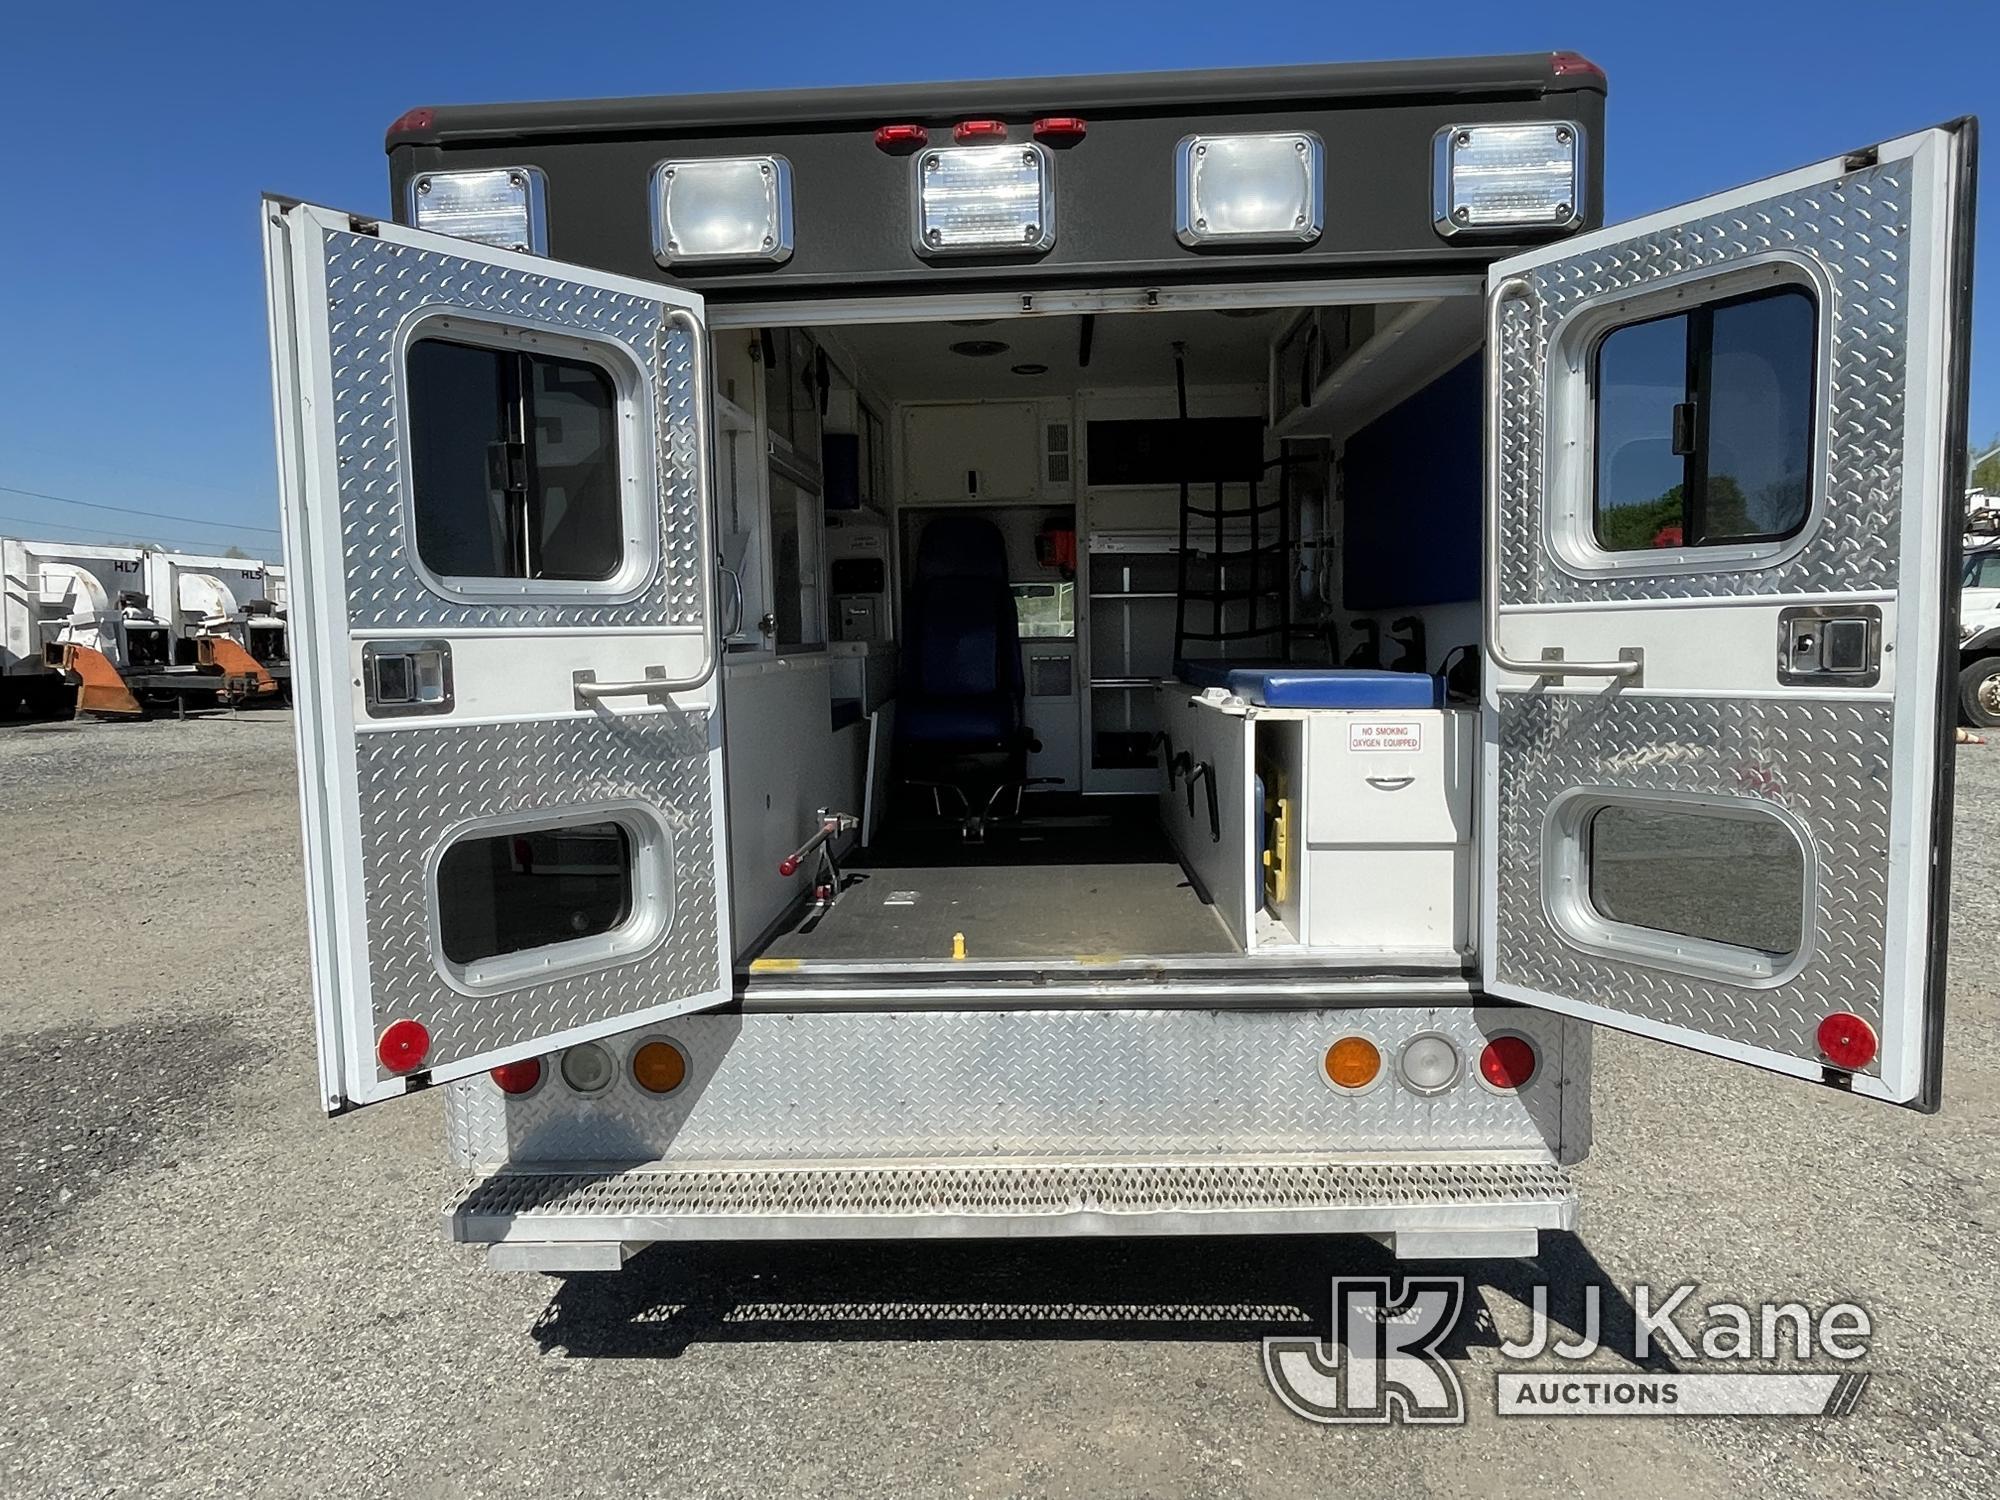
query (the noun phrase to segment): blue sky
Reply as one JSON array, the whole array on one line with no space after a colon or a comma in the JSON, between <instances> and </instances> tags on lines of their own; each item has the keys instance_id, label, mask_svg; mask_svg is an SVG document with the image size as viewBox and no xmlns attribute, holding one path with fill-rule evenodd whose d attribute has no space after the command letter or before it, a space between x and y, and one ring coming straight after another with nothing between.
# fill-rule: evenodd
<instances>
[{"instance_id":1,"label":"blue sky","mask_svg":"<svg viewBox=\"0 0 2000 1500\"><path fill-rule=\"evenodd\" d=\"M0 73L8 227L0 257L0 496L0 533L141 538L276 552L276 504L256 200L266 187L349 209L386 210L385 125L412 104L720 90L1559 49L1588 54L1610 74L1607 213L1623 219L1969 111L1988 115L1971 422L1975 435L2000 434L2000 196L2000 6L1984 0L1885 7L1783 0L1646 7L1299 3L944 5L503 3L300 6L103 5L69 0L15 12ZM175 517L126 515L15 493L23 490Z\"/></svg>"}]
</instances>

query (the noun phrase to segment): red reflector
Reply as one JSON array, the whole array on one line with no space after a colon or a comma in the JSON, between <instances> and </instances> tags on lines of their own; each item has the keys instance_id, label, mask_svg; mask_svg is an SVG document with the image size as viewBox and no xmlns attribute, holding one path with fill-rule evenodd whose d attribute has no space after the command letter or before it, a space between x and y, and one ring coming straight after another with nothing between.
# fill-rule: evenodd
<instances>
[{"instance_id":1,"label":"red reflector","mask_svg":"<svg viewBox=\"0 0 2000 1500\"><path fill-rule=\"evenodd\" d=\"M1530 1080L1535 1072L1537 1060L1533 1046L1523 1038L1515 1036L1499 1036L1488 1042L1481 1053L1479 1065L1482 1076L1493 1087L1503 1089L1517 1089Z\"/></svg>"},{"instance_id":2,"label":"red reflector","mask_svg":"<svg viewBox=\"0 0 2000 1500\"><path fill-rule=\"evenodd\" d=\"M1075 143L1086 135L1087 123L1080 117L1066 116L1053 116L1039 119L1034 122L1032 132L1035 139L1059 145Z\"/></svg>"},{"instance_id":3,"label":"red reflector","mask_svg":"<svg viewBox=\"0 0 2000 1500\"><path fill-rule=\"evenodd\" d=\"M502 1091L510 1095L520 1095L530 1092L539 1083L542 1072L542 1063L537 1057L500 1065L490 1070L490 1076Z\"/></svg>"},{"instance_id":4,"label":"red reflector","mask_svg":"<svg viewBox=\"0 0 2000 1500\"><path fill-rule=\"evenodd\" d=\"M960 122L954 129L954 139L962 143L980 141L990 141L1004 140L1007 134L1006 122L994 119L977 119Z\"/></svg>"},{"instance_id":5,"label":"red reflector","mask_svg":"<svg viewBox=\"0 0 2000 1500\"><path fill-rule=\"evenodd\" d=\"M1857 1071L1866 1067L1877 1055L1878 1041L1875 1031L1863 1018L1848 1012L1836 1012L1824 1017L1817 1029L1817 1043L1824 1056L1836 1067L1845 1071Z\"/></svg>"},{"instance_id":6,"label":"red reflector","mask_svg":"<svg viewBox=\"0 0 2000 1500\"><path fill-rule=\"evenodd\" d=\"M417 107L407 111L394 121L385 134L385 147L395 144L400 135L427 132L434 125L435 111L429 107Z\"/></svg>"},{"instance_id":7,"label":"red reflector","mask_svg":"<svg viewBox=\"0 0 2000 1500\"><path fill-rule=\"evenodd\" d=\"M1552 73L1558 78L1577 78L1604 83L1607 78L1602 68L1576 52L1559 51L1551 54Z\"/></svg>"},{"instance_id":8,"label":"red reflector","mask_svg":"<svg viewBox=\"0 0 2000 1500\"><path fill-rule=\"evenodd\" d=\"M874 138L877 147L885 151L908 151L923 147L928 141L928 132L921 124L887 124L876 130Z\"/></svg>"},{"instance_id":9,"label":"red reflector","mask_svg":"<svg viewBox=\"0 0 2000 1500\"><path fill-rule=\"evenodd\" d=\"M389 1072L403 1074L417 1070L422 1064L431 1045L427 1028L413 1019L399 1019L386 1026L378 1039L377 1054L382 1066Z\"/></svg>"}]
</instances>

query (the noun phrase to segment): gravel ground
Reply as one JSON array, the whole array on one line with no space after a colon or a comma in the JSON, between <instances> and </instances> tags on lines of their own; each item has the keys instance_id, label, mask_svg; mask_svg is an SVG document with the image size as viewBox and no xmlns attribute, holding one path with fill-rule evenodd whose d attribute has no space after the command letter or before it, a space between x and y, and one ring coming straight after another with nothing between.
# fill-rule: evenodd
<instances>
[{"instance_id":1,"label":"gravel ground","mask_svg":"<svg viewBox=\"0 0 2000 1500\"><path fill-rule=\"evenodd\" d=\"M441 1240L434 1210L451 1189L435 1095L327 1123L316 1114L288 720L264 712L175 724L0 726L0 1048L8 1072L0 1116L0 1493L26 1495L842 1493L1291 1495L1356 1487L1372 1495L1990 1495L2000 1490L1996 1205L2000 745L1961 752L1952 1013L1945 1112L1927 1119L1609 1033L1598 1041L1598 1148L1585 1168L1586 1230L1545 1240L1542 1261L1471 1267L1484 1305L1456 1348L1474 1414L1463 1430L1309 1428L1279 1408L1258 1371L1261 1335L1325 1329L1329 1275L1388 1266L1372 1249L1324 1241L652 1251L618 1277L497 1276ZM1520 1333L1528 1284L1545 1276L1560 1286L1702 1283L1705 1293L1860 1301L1874 1313L1873 1380L1857 1413L1829 1421L1499 1421L1490 1411L1495 1329Z\"/></svg>"}]
</instances>

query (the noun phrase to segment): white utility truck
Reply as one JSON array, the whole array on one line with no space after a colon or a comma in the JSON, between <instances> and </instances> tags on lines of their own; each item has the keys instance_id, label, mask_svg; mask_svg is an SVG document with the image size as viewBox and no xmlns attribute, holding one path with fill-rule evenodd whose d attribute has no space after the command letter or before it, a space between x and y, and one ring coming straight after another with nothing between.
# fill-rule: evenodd
<instances>
[{"instance_id":1,"label":"white utility truck","mask_svg":"<svg viewBox=\"0 0 2000 1500\"><path fill-rule=\"evenodd\" d=\"M473 1176L450 1230L511 1268L602 1269L665 1239L1290 1232L1366 1233L1408 1256L1523 1254L1577 1217L1571 1168L1590 1146L1590 1035L1608 1025L1897 1106L1939 1105L1975 128L1959 119L1628 223L1602 225L1605 78L1572 53L1480 59L411 110L387 137L394 216L264 202L322 1100L331 1114L443 1085L451 1150Z\"/></svg>"},{"instance_id":2,"label":"white utility truck","mask_svg":"<svg viewBox=\"0 0 2000 1500\"><path fill-rule=\"evenodd\" d=\"M17 712L38 716L64 711L77 704L95 710L111 704L140 711L124 684L125 674L164 668L170 660L169 629L151 607L146 570L146 549L139 547L0 538L0 573L5 577L0 599L0 716Z\"/></svg>"}]
</instances>

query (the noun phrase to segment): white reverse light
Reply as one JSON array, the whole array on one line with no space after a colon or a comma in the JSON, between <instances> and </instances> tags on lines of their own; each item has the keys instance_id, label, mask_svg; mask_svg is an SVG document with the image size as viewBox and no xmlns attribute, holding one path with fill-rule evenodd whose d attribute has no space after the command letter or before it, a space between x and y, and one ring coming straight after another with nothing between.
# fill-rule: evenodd
<instances>
[{"instance_id":1,"label":"white reverse light","mask_svg":"<svg viewBox=\"0 0 2000 1500\"><path fill-rule=\"evenodd\" d=\"M1580 128L1570 122L1544 122L1528 124L1447 126L1434 139L1434 219L1440 234L1485 231L1569 229L1583 222Z\"/></svg>"},{"instance_id":2,"label":"white reverse light","mask_svg":"<svg viewBox=\"0 0 2000 1500\"><path fill-rule=\"evenodd\" d=\"M969 253L1042 252L1052 247L1056 238L1053 169L1050 153L1039 144L1006 144L988 146L937 148L920 151L913 158L913 246L920 255L933 256Z\"/></svg>"},{"instance_id":3,"label":"white reverse light","mask_svg":"<svg viewBox=\"0 0 2000 1500\"><path fill-rule=\"evenodd\" d=\"M1435 1094L1451 1086L1459 1076L1461 1060L1457 1049L1449 1039L1437 1033L1425 1033L1412 1038L1401 1050L1398 1066L1405 1084L1419 1094Z\"/></svg>"},{"instance_id":4,"label":"white reverse light","mask_svg":"<svg viewBox=\"0 0 2000 1500\"><path fill-rule=\"evenodd\" d=\"M1319 137L1311 131L1223 136L1189 135L1179 143L1177 158L1177 237L1188 247L1240 243L1302 244L1318 240L1324 221L1324 147Z\"/></svg>"},{"instance_id":5,"label":"white reverse light","mask_svg":"<svg viewBox=\"0 0 2000 1500\"><path fill-rule=\"evenodd\" d=\"M609 1087L617 1071L610 1053L603 1047L593 1042L583 1042L566 1049L560 1059L559 1070L566 1085L576 1093L588 1095L598 1093Z\"/></svg>"},{"instance_id":6,"label":"white reverse light","mask_svg":"<svg viewBox=\"0 0 2000 1500\"><path fill-rule=\"evenodd\" d=\"M730 261L782 262L791 256L794 244L791 164L784 156L666 160L654 167L650 187L654 255L661 266Z\"/></svg>"},{"instance_id":7,"label":"white reverse light","mask_svg":"<svg viewBox=\"0 0 2000 1500\"><path fill-rule=\"evenodd\" d=\"M418 228L495 246L541 254L547 254L546 178L539 168L523 166L419 173L408 180L407 193L410 222Z\"/></svg>"}]
</instances>

